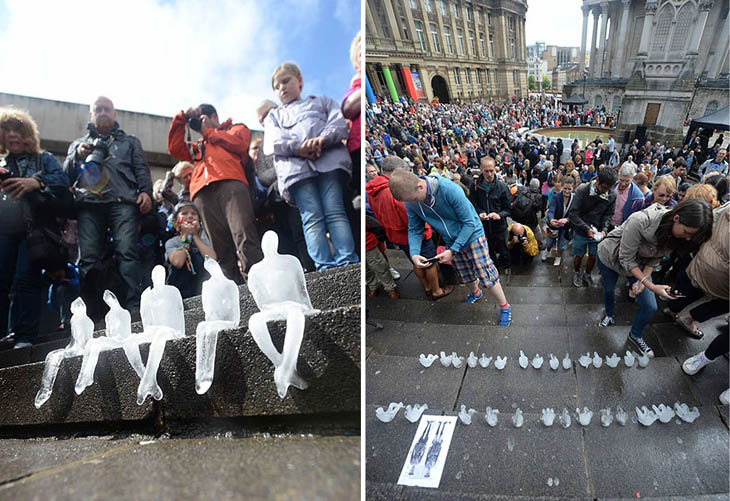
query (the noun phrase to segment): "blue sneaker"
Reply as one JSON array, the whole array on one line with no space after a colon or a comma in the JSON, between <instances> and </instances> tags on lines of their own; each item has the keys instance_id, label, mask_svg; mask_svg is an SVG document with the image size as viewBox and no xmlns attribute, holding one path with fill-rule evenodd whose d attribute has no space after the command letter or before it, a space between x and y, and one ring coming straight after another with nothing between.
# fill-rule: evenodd
<instances>
[{"instance_id":1,"label":"blue sneaker","mask_svg":"<svg viewBox=\"0 0 730 501\"><path fill-rule=\"evenodd\" d=\"M480 288L478 295L476 294L472 291L467 298L466 297L465 303L470 304L472 304L482 298L483 294L482 290Z\"/></svg>"},{"instance_id":2,"label":"blue sneaker","mask_svg":"<svg viewBox=\"0 0 730 501\"><path fill-rule=\"evenodd\" d=\"M512 316L511 311L511 305L506 308L500 308L500 315L499 326L509 326L511 323Z\"/></svg>"}]
</instances>

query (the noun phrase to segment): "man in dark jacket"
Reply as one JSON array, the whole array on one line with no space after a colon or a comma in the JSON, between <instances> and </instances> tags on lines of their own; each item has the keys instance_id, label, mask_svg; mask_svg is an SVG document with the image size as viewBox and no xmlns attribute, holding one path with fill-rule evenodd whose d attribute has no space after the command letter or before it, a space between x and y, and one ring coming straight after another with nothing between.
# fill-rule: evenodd
<instances>
[{"instance_id":1,"label":"man in dark jacket","mask_svg":"<svg viewBox=\"0 0 730 501\"><path fill-rule=\"evenodd\" d=\"M128 310L138 309L143 277L138 276L138 217L152 209L152 185L150 171L145 159L140 141L119 128L113 103L109 98L101 96L91 105L89 131L87 135L76 140L70 145L64 167L74 188L74 197L77 203L80 259L79 264L80 276L82 283L93 266L104 258L107 228L111 229L115 252L118 257L118 269L127 289L123 304Z\"/></svg>"},{"instance_id":2,"label":"man in dark jacket","mask_svg":"<svg viewBox=\"0 0 730 501\"><path fill-rule=\"evenodd\" d=\"M580 288L584 282L589 288L592 284L591 272L595 264L598 242L607 235L611 217L614 213L616 200L616 192L611 189L617 180L616 170L609 167L604 167L599 172L597 178L576 190L573 203L568 213L568 218L574 229L573 250L574 262L573 285ZM584 273L581 277L580 271L582 259L587 250L588 256ZM597 233L602 235L596 238Z\"/></svg>"},{"instance_id":3,"label":"man in dark jacket","mask_svg":"<svg viewBox=\"0 0 730 501\"><path fill-rule=\"evenodd\" d=\"M497 179L495 161L492 157L482 157L481 164L482 174L474 181L471 192L471 199L482 222L488 245L491 259L498 267L502 268L506 278L506 282L509 282L511 270L510 257L506 244L507 232L506 218L511 215L511 197L508 186Z\"/></svg>"}]
</instances>

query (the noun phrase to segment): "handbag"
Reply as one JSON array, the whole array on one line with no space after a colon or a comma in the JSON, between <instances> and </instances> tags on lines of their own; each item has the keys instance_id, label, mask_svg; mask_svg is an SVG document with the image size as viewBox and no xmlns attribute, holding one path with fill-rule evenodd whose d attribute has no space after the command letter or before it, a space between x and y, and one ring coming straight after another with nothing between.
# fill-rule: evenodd
<instances>
[{"instance_id":1,"label":"handbag","mask_svg":"<svg viewBox=\"0 0 730 501\"><path fill-rule=\"evenodd\" d=\"M65 269L69 257L67 248L63 243L63 235L55 229L48 226L34 226L28 232L27 237L28 259L32 266L36 266L49 272L54 272L60 269Z\"/></svg>"}]
</instances>

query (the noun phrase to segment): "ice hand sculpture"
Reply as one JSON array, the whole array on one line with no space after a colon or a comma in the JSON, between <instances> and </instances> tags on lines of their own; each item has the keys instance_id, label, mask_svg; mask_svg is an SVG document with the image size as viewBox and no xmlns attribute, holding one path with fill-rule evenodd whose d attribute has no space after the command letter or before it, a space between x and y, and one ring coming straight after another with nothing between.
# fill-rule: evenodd
<instances>
[{"instance_id":1,"label":"ice hand sculpture","mask_svg":"<svg viewBox=\"0 0 730 501\"><path fill-rule=\"evenodd\" d=\"M483 353L479 359L478 361L481 367L486 369L492 360L492 357L488 357Z\"/></svg>"},{"instance_id":2,"label":"ice hand sculpture","mask_svg":"<svg viewBox=\"0 0 730 501\"><path fill-rule=\"evenodd\" d=\"M570 357L568 353L566 351L566 354L562 362L563 369L568 370L572 368L572 362Z\"/></svg>"},{"instance_id":3,"label":"ice hand sculpture","mask_svg":"<svg viewBox=\"0 0 730 501\"><path fill-rule=\"evenodd\" d=\"M471 368L475 368L477 365L478 360L474 353L475 352L470 352L470 353L467 359L467 365Z\"/></svg>"},{"instance_id":4,"label":"ice hand sculpture","mask_svg":"<svg viewBox=\"0 0 730 501\"><path fill-rule=\"evenodd\" d=\"M165 268L159 264L152 269L152 285L143 292L140 301L140 313L143 326L143 333L132 335L126 338L123 342L124 350L133 367L141 358L139 354L139 344L150 343L149 352L146 366L137 391L137 405L142 405L148 395L159 401L163 395L162 391L157 382L157 373L167 340L185 337L185 329L183 305L181 294L175 286L165 285Z\"/></svg>"},{"instance_id":5,"label":"ice hand sculpture","mask_svg":"<svg viewBox=\"0 0 730 501\"><path fill-rule=\"evenodd\" d=\"M689 410L687 403L680 404L679 402L675 402L674 409L676 413L679 418L686 422L691 423L700 415L699 411L696 406Z\"/></svg>"},{"instance_id":6,"label":"ice hand sculpture","mask_svg":"<svg viewBox=\"0 0 730 501\"><path fill-rule=\"evenodd\" d=\"M131 336L131 316L129 312L121 307L115 295L110 290L104 290L103 299L110 309L105 318L105 335L95 338L91 338L86 345L84 352L81 369L75 385L75 392L79 395L89 386L93 384L94 374L100 352L123 347L124 340ZM132 366L140 379L144 376L144 368L141 358L137 358L133 356L128 358Z\"/></svg>"},{"instance_id":7,"label":"ice hand sculpture","mask_svg":"<svg viewBox=\"0 0 730 501\"><path fill-rule=\"evenodd\" d=\"M451 358L452 364L454 368L461 368L465 359L463 358L465 357L460 357L455 353L457 352L452 352Z\"/></svg>"},{"instance_id":8,"label":"ice hand sculpture","mask_svg":"<svg viewBox=\"0 0 730 501\"><path fill-rule=\"evenodd\" d=\"M528 366L528 362L529 364L528 358L521 349L520 351L520 355L518 359L519 364L521 368L526 369Z\"/></svg>"},{"instance_id":9,"label":"ice hand sculpture","mask_svg":"<svg viewBox=\"0 0 730 501\"><path fill-rule=\"evenodd\" d=\"M546 409L542 409L541 420L544 425L548 427L552 426L554 422L556 416L554 411L551 407Z\"/></svg>"},{"instance_id":10,"label":"ice hand sculpture","mask_svg":"<svg viewBox=\"0 0 730 501\"><path fill-rule=\"evenodd\" d=\"M558 419L563 428L567 428L570 427L571 423L571 419L570 414L567 408L564 408L561 414Z\"/></svg>"},{"instance_id":11,"label":"ice hand sculpture","mask_svg":"<svg viewBox=\"0 0 730 501\"><path fill-rule=\"evenodd\" d=\"M443 367L449 367L451 364L452 360L452 356L447 356L444 351L440 351L440 361Z\"/></svg>"},{"instance_id":12,"label":"ice hand sculpture","mask_svg":"<svg viewBox=\"0 0 730 501\"><path fill-rule=\"evenodd\" d=\"M584 426L589 425L592 418L593 414L587 407L584 407L582 411L576 407L577 418L580 424Z\"/></svg>"},{"instance_id":13,"label":"ice hand sculpture","mask_svg":"<svg viewBox=\"0 0 730 501\"><path fill-rule=\"evenodd\" d=\"M641 424L645 426L649 426L653 424L658 418L658 417L653 411L648 409L646 406L642 406L640 410L637 406L635 409L638 420Z\"/></svg>"},{"instance_id":14,"label":"ice hand sculpture","mask_svg":"<svg viewBox=\"0 0 730 501\"><path fill-rule=\"evenodd\" d=\"M94 326L93 321L86 315L86 306L82 298L78 298L71 303L71 308L72 316L70 320L72 340L66 348L52 351L46 356L44 371L42 378L41 386L35 398L35 407L38 409L50 398L56 377L61 364L64 359L83 355L86 345L93 336Z\"/></svg>"},{"instance_id":15,"label":"ice hand sculpture","mask_svg":"<svg viewBox=\"0 0 730 501\"><path fill-rule=\"evenodd\" d=\"M421 405L417 404L412 405L414 406L408 405L405 408L405 416L408 421L412 423L417 422L420 418L424 411L428 409L428 405L426 404Z\"/></svg>"},{"instance_id":16,"label":"ice hand sculpture","mask_svg":"<svg viewBox=\"0 0 730 501\"><path fill-rule=\"evenodd\" d=\"M485 415L485 419L487 423L490 427L495 427L498 423L498 416L500 411L497 409L493 409L490 407L486 407Z\"/></svg>"},{"instance_id":17,"label":"ice hand sculpture","mask_svg":"<svg viewBox=\"0 0 730 501\"><path fill-rule=\"evenodd\" d=\"M494 365L497 370L502 370L506 367L507 357L501 357L497 355Z\"/></svg>"},{"instance_id":18,"label":"ice hand sculpture","mask_svg":"<svg viewBox=\"0 0 730 501\"><path fill-rule=\"evenodd\" d=\"M248 287L260 311L252 315L249 320L249 330L258 346L274 365L274 380L280 397L284 399L290 385L302 390L309 386L299 375L296 370L297 360L303 337L305 322L305 315L318 312L312 306L307 290L304 274L300 261L296 257L278 254L278 235L272 231L267 231L262 238L261 245L264 256L262 260L251 267L248 277ZM286 320L286 334L282 353L278 352L273 343L267 325L267 321Z\"/></svg>"},{"instance_id":19,"label":"ice hand sculpture","mask_svg":"<svg viewBox=\"0 0 730 501\"><path fill-rule=\"evenodd\" d=\"M209 279L203 283L201 300L205 316L205 321L199 323L196 329L196 393L201 394L206 393L212 384L215 367L215 358L218 334L223 330L237 328L240 322L239 289L235 282L226 278L217 262L207 255L203 265L210 275Z\"/></svg>"},{"instance_id":20,"label":"ice hand sculpture","mask_svg":"<svg viewBox=\"0 0 730 501\"><path fill-rule=\"evenodd\" d=\"M524 419L523 414L520 408L517 408L513 416L512 417L512 422L515 427L520 428L521 428L524 422Z\"/></svg>"},{"instance_id":21,"label":"ice hand sculpture","mask_svg":"<svg viewBox=\"0 0 730 501\"><path fill-rule=\"evenodd\" d=\"M621 359L616 353L613 353L610 357L606 356L606 365L611 368L616 368L618 365Z\"/></svg>"},{"instance_id":22,"label":"ice hand sculpture","mask_svg":"<svg viewBox=\"0 0 730 501\"><path fill-rule=\"evenodd\" d=\"M420 361L421 365L427 368L431 366L436 359L440 357L434 354L430 354L427 356L423 354L420 354L419 359L419 363Z\"/></svg>"},{"instance_id":23,"label":"ice hand sculpture","mask_svg":"<svg viewBox=\"0 0 730 501\"><path fill-rule=\"evenodd\" d=\"M603 361L602 357L599 356L597 352L594 352L594 356L592 361L595 368L600 368L602 365Z\"/></svg>"},{"instance_id":24,"label":"ice hand sculpture","mask_svg":"<svg viewBox=\"0 0 730 501\"><path fill-rule=\"evenodd\" d=\"M643 368L644 368L648 365L650 356L647 355L645 354L638 357L639 366Z\"/></svg>"},{"instance_id":25,"label":"ice hand sculpture","mask_svg":"<svg viewBox=\"0 0 730 501\"><path fill-rule=\"evenodd\" d=\"M549 361L549 365L552 370L557 370L559 367L559 361L557 357L556 357L551 353L549 356L550 360Z\"/></svg>"},{"instance_id":26,"label":"ice hand sculpture","mask_svg":"<svg viewBox=\"0 0 730 501\"><path fill-rule=\"evenodd\" d=\"M622 407L618 406L616 409L616 413L615 416L616 420L621 426L625 426L628 421L628 414L624 411Z\"/></svg>"},{"instance_id":27,"label":"ice hand sculpture","mask_svg":"<svg viewBox=\"0 0 730 501\"><path fill-rule=\"evenodd\" d=\"M602 426L607 427L612 423L613 419L613 418L610 407L605 409L602 409L598 412L600 412L600 419Z\"/></svg>"},{"instance_id":28,"label":"ice hand sculpture","mask_svg":"<svg viewBox=\"0 0 730 501\"><path fill-rule=\"evenodd\" d=\"M536 369L540 369L542 367L544 359L540 355L536 354L531 363L532 367Z\"/></svg>"},{"instance_id":29,"label":"ice hand sculpture","mask_svg":"<svg viewBox=\"0 0 730 501\"><path fill-rule=\"evenodd\" d=\"M631 352L630 351L626 351L626 355L624 357L624 362L626 366L627 367L631 368L634 364L635 358Z\"/></svg>"},{"instance_id":30,"label":"ice hand sculpture","mask_svg":"<svg viewBox=\"0 0 730 501\"><path fill-rule=\"evenodd\" d=\"M655 405L651 406L653 410L660 422L665 424L670 422L675 416L675 414L671 407L667 406L663 404L659 404L659 406Z\"/></svg>"},{"instance_id":31,"label":"ice hand sculpture","mask_svg":"<svg viewBox=\"0 0 730 501\"><path fill-rule=\"evenodd\" d=\"M389 404L387 411L380 407L376 408L376 417L381 421L386 423L392 421L395 417L400 409L404 407L403 402L396 403L394 402Z\"/></svg>"},{"instance_id":32,"label":"ice hand sculpture","mask_svg":"<svg viewBox=\"0 0 730 501\"><path fill-rule=\"evenodd\" d=\"M467 412L466 406L462 403L458 416L461 421L464 425L470 425L472 421L472 415L477 411L471 407Z\"/></svg>"},{"instance_id":33,"label":"ice hand sculpture","mask_svg":"<svg viewBox=\"0 0 730 501\"><path fill-rule=\"evenodd\" d=\"M592 358L590 357L590 353L585 353L587 354L583 355L579 358L579 363L583 368L587 368L591 365L592 361Z\"/></svg>"}]
</instances>

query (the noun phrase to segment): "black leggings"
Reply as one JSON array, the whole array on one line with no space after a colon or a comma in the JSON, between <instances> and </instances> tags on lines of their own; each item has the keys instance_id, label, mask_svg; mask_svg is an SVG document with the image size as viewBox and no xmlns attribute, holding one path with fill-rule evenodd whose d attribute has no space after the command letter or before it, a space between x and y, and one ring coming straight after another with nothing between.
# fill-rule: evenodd
<instances>
[{"instance_id":1,"label":"black leggings","mask_svg":"<svg viewBox=\"0 0 730 501\"><path fill-rule=\"evenodd\" d=\"M682 270L677 277L674 286L677 290L686 295L686 297L668 301L668 306L671 311L676 314L690 304L700 299L705 295L703 291L693 286L685 270ZM693 319L698 322L703 322L728 312L729 310L728 300L722 299L713 299L697 306L690 310L690 314Z\"/></svg>"},{"instance_id":2,"label":"black leggings","mask_svg":"<svg viewBox=\"0 0 730 501\"><path fill-rule=\"evenodd\" d=\"M729 343L730 339L729 332L729 326L726 324L718 328L720 333L711 343L705 351L705 356L710 360L714 360L720 356L729 352Z\"/></svg>"}]
</instances>

